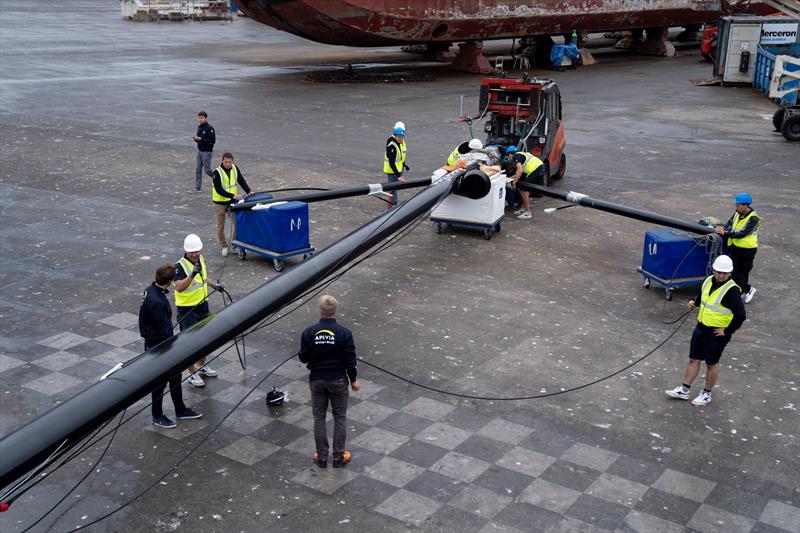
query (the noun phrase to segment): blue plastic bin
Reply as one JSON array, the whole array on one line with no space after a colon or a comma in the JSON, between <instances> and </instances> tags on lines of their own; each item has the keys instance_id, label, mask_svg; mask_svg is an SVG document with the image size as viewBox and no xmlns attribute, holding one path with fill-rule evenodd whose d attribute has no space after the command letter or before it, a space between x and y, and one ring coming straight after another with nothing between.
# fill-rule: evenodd
<instances>
[{"instance_id":1,"label":"blue plastic bin","mask_svg":"<svg viewBox=\"0 0 800 533\"><path fill-rule=\"evenodd\" d=\"M791 44L766 46L758 45L753 86L765 94L769 95L770 83L775 64L775 59L777 55L788 55L794 57L800 57L800 43L793 43ZM798 96L798 92L796 91L785 95L782 99L775 101L780 105L784 106L791 105L797 105ZM800 80L791 80L781 85L780 89L785 90L799 87ZM787 71L794 72L800 69L797 65L786 64Z\"/></svg>"},{"instance_id":2,"label":"blue plastic bin","mask_svg":"<svg viewBox=\"0 0 800 533\"><path fill-rule=\"evenodd\" d=\"M707 268L709 261L709 256L703 243L688 235L674 232L673 230L654 230L645 232L642 262L641 268L656 277L668 280L687 278L704 277L708 275Z\"/></svg>"},{"instance_id":3,"label":"blue plastic bin","mask_svg":"<svg viewBox=\"0 0 800 533\"><path fill-rule=\"evenodd\" d=\"M308 248L310 244L308 221L308 204L296 201L272 205L267 209L254 211L248 210L236 212L236 240L274 252L282 254ZM247 201L252 201L266 198L255 198L250 197Z\"/></svg>"}]
</instances>

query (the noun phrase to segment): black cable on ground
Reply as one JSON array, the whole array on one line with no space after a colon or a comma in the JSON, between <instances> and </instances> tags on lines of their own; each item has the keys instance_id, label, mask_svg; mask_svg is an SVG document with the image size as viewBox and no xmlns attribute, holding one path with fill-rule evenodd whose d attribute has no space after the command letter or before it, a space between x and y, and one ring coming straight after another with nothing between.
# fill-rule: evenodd
<instances>
[{"instance_id":1,"label":"black cable on ground","mask_svg":"<svg viewBox=\"0 0 800 533\"><path fill-rule=\"evenodd\" d=\"M668 336L649 352L635 361L616 371L610 374L587 383L567 389L546 393L525 396L505 397L479 396L448 391L420 383L407 378L381 367L362 358L358 359L363 363L380 371L407 383L430 391L450 396L467 399L490 401L516 401L536 399L560 395L569 393L592 386L616 376L634 366L647 358L654 353L674 336L681 328L685 322L684 319ZM687 318L689 314L687 311L681 318Z\"/></svg>"},{"instance_id":2,"label":"black cable on ground","mask_svg":"<svg viewBox=\"0 0 800 533\"><path fill-rule=\"evenodd\" d=\"M48 473L40 477L32 484L8 500L2 500L6 503L10 504L23 494L45 479L45 478L70 462L84 451L112 433L116 436L117 429L127 423L150 406L153 402L149 402L142 407L126 419L123 420L125 411L123 413L118 424L115 429L104 434L100 438L95 438L110 422L110 420L98 428L92 436L82 439L84 443L79 449ZM317 294L319 292L337 280L353 267L387 249L397 243L398 241L406 236L421 223L422 219L428 214L429 211L422 214L416 219L406 228L393 236L375 250L342 272L326 281L316 286L318 287ZM27 478L5 493L4 497L11 493L24 484L34 476L61 457L78 444L78 442L69 447L57 456L55 454L39 467L36 472L30 474ZM278 317L274 320L253 328L248 332L242 333L243 350L244 348L244 338L258 329L274 323L284 318L302 306L304 302L300 302L299 305L287 313ZM234 343L218 354L208 362L212 362L218 358L235 345L239 354L239 360L243 368L246 368L246 355L242 358L242 354L238 349L238 344L235 338ZM300 300L306 295L314 291L315 287L312 288L291 301L290 303ZM233 300L232 297L223 287L220 291L223 295L223 301L225 304L225 295L229 298L232 304ZM444 193L434 207L443 201L449 193ZM125 366L144 354L139 355L125 362ZM264 379L286 362L286 360L267 375ZM180 387L189 377L188 376L181 381ZM332 272L339 265L337 264L331 268ZM113 436L109 441L108 446L113 442ZM42 518L51 512L55 506L42 517ZM168 386L166 390L171 391L171 387ZM203 301L207 300L209 295L206 296ZM79 483L88 476L87 474ZM392 217L390 216L384 223ZM56 506L61 503L62 499ZM381 227L379 226L375 231ZM181 323L179 322L176 327Z\"/></svg>"},{"instance_id":3,"label":"black cable on ground","mask_svg":"<svg viewBox=\"0 0 800 533\"><path fill-rule=\"evenodd\" d=\"M105 448L100 456L97 460L81 478L78 482L74 484L66 494L55 504L43 514L33 523L23 530L23 533L26 533L41 522L44 519L78 488L95 470L99 465L109 449L124 418L125 411L123 411L115 428L111 437L108 441Z\"/></svg>"},{"instance_id":4,"label":"black cable on ground","mask_svg":"<svg viewBox=\"0 0 800 533\"><path fill-rule=\"evenodd\" d=\"M296 351L271 370L255 384L207 434L198 442L176 463L160 477L130 500L107 513L99 517L88 523L79 525L70 531L75 531L85 529L104 520L132 504L151 490L176 469L198 449L257 388L279 368L292 359L297 355Z\"/></svg>"}]
</instances>

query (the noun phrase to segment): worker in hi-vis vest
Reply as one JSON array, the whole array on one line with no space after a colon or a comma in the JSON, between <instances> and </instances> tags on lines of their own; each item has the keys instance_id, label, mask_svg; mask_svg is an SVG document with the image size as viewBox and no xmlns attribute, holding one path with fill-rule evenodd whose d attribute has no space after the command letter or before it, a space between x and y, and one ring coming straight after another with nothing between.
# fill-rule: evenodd
<instances>
[{"instance_id":1,"label":"worker in hi-vis vest","mask_svg":"<svg viewBox=\"0 0 800 533\"><path fill-rule=\"evenodd\" d=\"M512 179L514 184L520 182L534 184L538 181L543 181L544 171L545 168L542 161L537 157L530 153L518 151L516 146L512 145L506 148L506 153L508 156L508 160L506 168L506 175ZM514 214L520 219L532 219L529 191L519 190L519 194L522 201L522 208L515 211Z\"/></svg>"},{"instance_id":2,"label":"worker in hi-vis vest","mask_svg":"<svg viewBox=\"0 0 800 533\"><path fill-rule=\"evenodd\" d=\"M210 311L208 301L208 286L216 290L222 288L222 284L215 284L209 280L205 262L202 253L203 246L200 237L195 234L188 234L184 240L185 255L175 264L175 276L174 280L175 294L176 316L181 332L183 332L198 322L210 316ZM205 385L203 377L215 377L218 373L206 365L205 355L187 369L190 375L188 382L194 386L201 387Z\"/></svg>"},{"instance_id":3,"label":"worker in hi-vis vest","mask_svg":"<svg viewBox=\"0 0 800 533\"><path fill-rule=\"evenodd\" d=\"M711 402L711 393L720 372L719 361L723 351L735 331L739 329L747 317L741 295L741 290L731 277L734 266L731 258L725 255L719 255L712 264L713 274L705 279L697 296L686 304L690 311L698 307L698 321L691 339L688 365L681 386L664 391L670 397L683 400L688 400L691 385L699 373L701 362L706 361L706 376L704 389L691 401L694 406L705 406Z\"/></svg>"},{"instance_id":4,"label":"worker in hi-vis vest","mask_svg":"<svg viewBox=\"0 0 800 533\"><path fill-rule=\"evenodd\" d=\"M407 157L405 139L406 132L404 123L398 121L395 125L392 136L387 139L385 149L383 171L387 176L387 182L392 182L405 181L402 176L404 170L410 170L410 168L406 163ZM399 195L397 191L392 191L392 203L390 207L398 205L399 201Z\"/></svg>"},{"instance_id":5,"label":"worker in hi-vis vest","mask_svg":"<svg viewBox=\"0 0 800 533\"><path fill-rule=\"evenodd\" d=\"M744 302L749 304L757 290L749 284L749 274L752 269L755 256L757 252L758 240L757 236L761 221L757 212L751 208L752 196L747 193L740 193L734 197L735 212L725 225L717 225L716 233L727 238L727 244L734 267L732 278L742 290Z\"/></svg>"},{"instance_id":6,"label":"worker in hi-vis vest","mask_svg":"<svg viewBox=\"0 0 800 533\"><path fill-rule=\"evenodd\" d=\"M215 209L217 238L221 251L221 255L226 256L230 250L225 234L225 218L230 215L232 228L231 235L231 240L235 239L235 218L229 210L232 201L239 201L242 197L239 193L239 185L248 195L251 190L238 166L234 162L234 158L231 153L227 152L223 154L220 166L215 169L212 180L212 199Z\"/></svg>"},{"instance_id":7,"label":"worker in hi-vis vest","mask_svg":"<svg viewBox=\"0 0 800 533\"><path fill-rule=\"evenodd\" d=\"M452 151L447 160L446 164L450 167L455 167L459 159L466 154L475 151L483 150L483 143L478 139L473 139L471 140L460 144Z\"/></svg>"}]
</instances>

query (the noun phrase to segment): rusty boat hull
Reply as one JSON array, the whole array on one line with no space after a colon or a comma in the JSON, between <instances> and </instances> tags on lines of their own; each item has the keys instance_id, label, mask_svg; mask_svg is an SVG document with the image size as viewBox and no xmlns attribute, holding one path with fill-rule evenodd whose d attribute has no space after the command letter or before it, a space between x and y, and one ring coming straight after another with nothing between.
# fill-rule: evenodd
<instances>
[{"instance_id":1,"label":"rusty boat hull","mask_svg":"<svg viewBox=\"0 0 800 533\"><path fill-rule=\"evenodd\" d=\"M723 13L720 2L688 0L655 0L577 1L551 0L534 3L515 0L464 0L409 0L405 2L393 2L378 0L237 0L237 4L250 17L259 22L314 41L335 45L371 47L415 44L448 43L570 33L574 30L591 32L674 26L689 26L716 21L722 15L736 11L757 14L770 14L775 10L764 3L747 2L738 7L727 2L728 9Z\"/></svg>"}]
</instances>

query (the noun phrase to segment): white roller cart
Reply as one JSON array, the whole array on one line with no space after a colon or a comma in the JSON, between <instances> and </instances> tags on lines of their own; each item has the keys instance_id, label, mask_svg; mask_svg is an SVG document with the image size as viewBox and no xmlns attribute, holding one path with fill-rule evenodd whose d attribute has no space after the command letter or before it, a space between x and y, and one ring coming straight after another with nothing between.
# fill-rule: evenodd
<instances>
[{"instance_id":1,"label":"white roller cart","mask_svg":"<svg viewBox=\"0 0 800 533\"><path fill-rule=\"evenodd\" d=\"M491 186L490 193L483 198L475 200L452 194L448 196L432 211L430 219L434 226L436 232L440 234L445 227L458 226L482 230L486 240L490 240L495 233L500 232L505 207L507 175L501 171L490 176Z\"/></svg>"}]
</instances>

